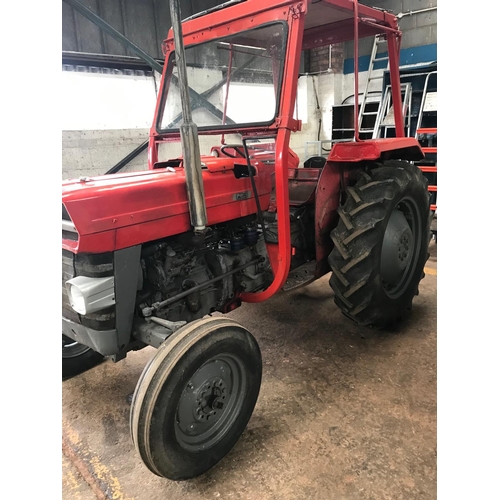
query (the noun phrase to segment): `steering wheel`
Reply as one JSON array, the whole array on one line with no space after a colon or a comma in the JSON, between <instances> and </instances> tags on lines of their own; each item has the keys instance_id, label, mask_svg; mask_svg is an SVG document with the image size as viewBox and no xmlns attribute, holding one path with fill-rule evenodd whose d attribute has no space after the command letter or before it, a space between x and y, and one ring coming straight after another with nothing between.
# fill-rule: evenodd
<instances>
[{"instance_id":1,"label":"steering wheel","mask_svg":"<svg viewBox=\"0 0 500 500\"><path fill-rule=\"evenodd\" d=\"M243 147L241 145L235 144L237 145L227 145L221 146L220 150L224 155L229 157L231 158L235 158L237 157L227 152L226 149L234 149L239 156L246 159L246 158Z\"/></svg>"}]
</instances>

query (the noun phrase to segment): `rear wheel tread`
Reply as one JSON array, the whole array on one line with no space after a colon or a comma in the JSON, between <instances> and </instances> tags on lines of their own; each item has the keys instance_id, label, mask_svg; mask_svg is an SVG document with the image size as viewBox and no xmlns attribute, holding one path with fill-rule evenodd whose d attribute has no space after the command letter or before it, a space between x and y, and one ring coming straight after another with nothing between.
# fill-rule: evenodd
<instances>
[{"instance_id":1,"label":"rear wheel tread","mask_svg":"<svg viewBox=\"0 0 500 500\"><path fill-rule=\"evenodd\" d=\"M346 188L346 201L339 209L339 224L330 234L334 247L328 259L332 272L330 284L335 294L335 301L345 315L359 323L382 327L390 324L402 317L402 312L410 309L412 299L418 292L418 286L429 251L424 246L430 241L424 234L430 231L430 219L427 215L429 209L426 179L417 167L403 161L394 160L376 164L370 172L364 172L355 186ZM417 233L422 236L417 248L416 261L413 273L408 280L408 290L405 289L401 300L389 300L384 291L379 270L382 243L388 219L404 197L414 197L421 223Z\"/></svg>"}]
</instances>

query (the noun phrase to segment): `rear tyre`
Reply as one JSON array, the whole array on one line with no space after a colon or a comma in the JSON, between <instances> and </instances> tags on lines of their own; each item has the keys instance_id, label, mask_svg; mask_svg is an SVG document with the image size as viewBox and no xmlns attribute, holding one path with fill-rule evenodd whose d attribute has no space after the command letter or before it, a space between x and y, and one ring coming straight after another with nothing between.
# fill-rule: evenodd
<instances>
[{"instance_id":1,"label":"rear tyre","mask_svg":"<svg viewBox=\"0 0 500 500\"><path fill-rule=\"evenodd\" d=\"M63 380L79 374L97 365L103 360L103 356L90 348L71 339L63 334L62 337L62 378Z\"/></svg>"},{"instance_id":2,"label":"rear tyre","mask_svg":"<svg viewBox=\"0 0 500 500\"><path fill-rule=\"evenodd\" d=\"M233 447L243 432L252 414L260 389L262 369L261 355L257 342L247 330L237 323L226 318L209 318L195 321L179 329L162 344L154 357L146 367L137 385L132 402L130 418L131 435L136 449L144 463L151 471L159 476L174 480L185 480L201 475L222 459Z\"/></svg>"},{"instance_id":3,"label":"rear tyre","mask_svg":"<svg viewBox=\"0 0 500 500\"><path fill-rule=\"evenodd\" d=\"M428 256L428 246L430 238L430 218L428 184L420 169L404 161L386 161L367 173L363 173L354 187L347 188L347 199L339 209L339 224L330 234L335 246L328 259L332 272L330 284L335 294L335 301L344 314L359 324L380 327L391 326L403 319L411 309L413 297L418 294L418 284L424 276L423 269Z\"/></svg>"}]
</instances>

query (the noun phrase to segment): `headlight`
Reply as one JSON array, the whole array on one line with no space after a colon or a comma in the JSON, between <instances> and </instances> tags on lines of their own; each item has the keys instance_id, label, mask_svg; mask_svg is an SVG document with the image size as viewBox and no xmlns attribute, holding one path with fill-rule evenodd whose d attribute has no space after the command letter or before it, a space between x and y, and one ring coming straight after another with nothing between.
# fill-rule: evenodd
<instances>
[{"instance_id":1,"label":"headlight","mask_svg":"<svg viewBox=\"0 0 500 500\"><path fill-rule=\"evenodd\" d=\"M114 277L94 278L79 276L66 281L66 286L70 303L73 309L81 315L85 315L99 311L115 304L114 283Z\"/></svg>"},{"instance_id":2,"label":"headlight","mask_svg":"<svg viewBox=\"0 0 500 500\"><path fill-rule=\"evenodd\" d=\"M75 311L81 314L86 315L86 307L85 300L81 291L77 286L69 285L68 287L67 285L68 293L71 305Z\"/></svg>"}]
</instances>

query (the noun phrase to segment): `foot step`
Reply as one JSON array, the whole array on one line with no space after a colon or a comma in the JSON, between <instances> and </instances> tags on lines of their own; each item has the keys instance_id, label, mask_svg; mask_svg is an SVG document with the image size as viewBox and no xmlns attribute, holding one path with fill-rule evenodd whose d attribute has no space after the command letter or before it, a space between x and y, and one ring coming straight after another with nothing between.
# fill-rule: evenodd
<instances>
[{"instance_id":1,"label":"foot step","mask_svg":"<svg viewBox=\"0 0 500 500\"><path fill-rule=\"evenodd\" d=\"M296 268L290 272L288 278L286 282L282 288L283 291L289 291L299 287L306 285L315 280L316 261L310 261Z\"/></svg>"}]
</instances>

